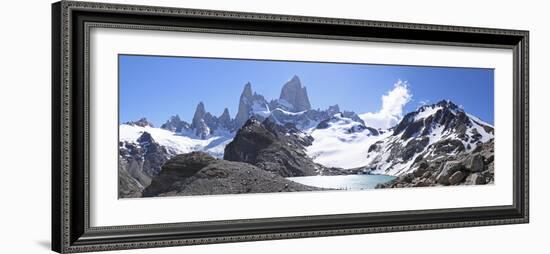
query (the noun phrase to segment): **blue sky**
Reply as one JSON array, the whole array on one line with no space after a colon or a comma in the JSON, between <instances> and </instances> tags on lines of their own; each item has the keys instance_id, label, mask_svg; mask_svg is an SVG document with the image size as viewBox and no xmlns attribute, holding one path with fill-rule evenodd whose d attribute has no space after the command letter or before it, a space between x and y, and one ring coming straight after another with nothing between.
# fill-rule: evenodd
<instances>
[{"instance_id":1,"label":"blue sky","mask_svg":"<svg viewBox=\"0 0 550 254\"><path fill-rule=\"evenodd\" d=\"M382 96L396 89L397 80L406 81L407 103L403 103L402 114L415 110L423 103L435 103L443 99L448 99L463 107L468 112L492 124L494 120L494 71L490 69L378 65L299 62L174 57L119 55L119 117L121 123L145 117L158 126L165 122L170 116L179 114L182 119L191 122L197 103L203 101L207 111L219 116L227 106L232 118L236 115L239 98L245 83L251 82L253 91L263 95L268 101L277 98L284 83L295 75L299 76L302 82L307 88L312 107L324 109L331 105L338 104L342 110L354 111L359 114L370 112L382 112Z\"/></svg>"}]
</instances>

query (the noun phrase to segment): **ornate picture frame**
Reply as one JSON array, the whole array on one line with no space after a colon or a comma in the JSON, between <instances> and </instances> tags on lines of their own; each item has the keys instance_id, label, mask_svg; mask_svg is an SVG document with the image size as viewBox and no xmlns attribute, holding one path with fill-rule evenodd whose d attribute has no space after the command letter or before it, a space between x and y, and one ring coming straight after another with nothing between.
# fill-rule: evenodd
<instances>
[{"instance_id":1,"label":"ornate picture frame","mask_svg":"<svg viewBox=\"0 0 550 254\"><path fill-rule=\"evenodd\" d=\"M204 10L85 2L62 1L52 4L52 249L57 252L66 253L218 243L244 241L250 241L357 234L525 223L529 220L529 32L513 30L342 19ZM513 108L513 135L505 138L513 139L513 166L513 193L511 205L500 205L356 213L238 219L128 225L94 226L90 223L91 210L95 204L91 202L90 153L90 110L93 106L90 100L90 30L94 28L111 28L137 30L229 34L294 38L325 39L341 41L396 43L411 45L440 46L454 46L483 49L500 49L511 50L513 57L513 100L511 104Z\"/></svg>"}]
</instances>

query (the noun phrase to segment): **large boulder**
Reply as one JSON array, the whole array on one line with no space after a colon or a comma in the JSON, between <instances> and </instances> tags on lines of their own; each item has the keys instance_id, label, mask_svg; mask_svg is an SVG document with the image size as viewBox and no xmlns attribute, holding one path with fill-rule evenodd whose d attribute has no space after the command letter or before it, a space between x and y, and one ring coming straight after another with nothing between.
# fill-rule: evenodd
<instances>
[{"instance_id":1,"label":"large boulder","mask_svg":"<svg viewBox=\"0 0 550 254\"><path fill-rule=\"evenodd\" d=\"M479 173L472 173L466 178L465 183L465 184L470 185L475 185L486 184L486 181L484 177Z\"/></svg>"},{"instance_id":2,"label":"large boulder","mask_svg":"<svg viewBox=\"0 0 550 254\"><path fill-rule=\"evenodd\" d=\"M443 168L439 174L436 179L437 183L445 185L449 185L449 177L454 174L454 173L463 169L464 167L460 161L447 161L443 166Z\"/></svg>"},{"instance_id":3,"label":"large boulder","mask_svg":"<svg viewBox=\"0 0 550 254\"><path fill-rule=\"evenodd\" d=\"M192 152L190 153L177 155L166 162L162 167L160 174L152 180L151 184L143 191L143 196L152 196L166 191L171 188L171 184L182 180L192 176L207 165L216 160L215 158L203 152Z\"/></svg>"},{"instance_id":4,"label":"large boulder","mask_svg":"<svg viewBox=\"0 0 550 254\"><path fill-rule=\"evenodd\" d=\"M466 170L470 171L471 172L478 172L483 171L484 167L484 161L483 157L479 154L476 154L468 156L462 162Z\"/></svg>"},{"instance_id":5,"label":"large boulder","mask_svg":"<svg viewBox=\"0 0 550 254\"><path fill-rule=\"evenodd\" d=\"M413 173L415 177L421 177L426 173L427 173L429 167L428 163L424 162L420 162L422 163L419 163L418 167Z\"/></svg>"},{"instance_id":6,"label":"large boulder","mask_svg":"<svg viewBox=\"0 0 550 254\"><path fill-rule=\"evenodd\" d=\"M448 179L448 183L451 185L456 185L460 183L464 179L465 175L462 171L457 171L451 175Z\"/></svg>"}]
</instances>

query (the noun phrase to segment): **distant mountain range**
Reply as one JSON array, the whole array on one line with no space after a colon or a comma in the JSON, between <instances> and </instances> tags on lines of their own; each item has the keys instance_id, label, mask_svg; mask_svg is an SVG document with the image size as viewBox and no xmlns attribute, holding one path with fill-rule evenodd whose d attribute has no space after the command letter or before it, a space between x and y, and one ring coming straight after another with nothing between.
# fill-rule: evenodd
<instances>
[{"instance_id":1,"label":"distant mountain range","mask_svg":"<svg viewBox=\"0 0 550 254\"><path fill-rule=\"evenodd\" d=\"M227 161L243 162L281 177L364 173L409 176L429 165L443 165L450 159L464 159L470 155L482 153L484 171L492 161L487 159L493 152L487 152L494 139L493 126L466 112L451 101L443 100L435 104L423 106L405 115L397 125L387 129L375 129L369 126L354 112L341 110L337 104L326 109L312 109L307 90L298 77L294 75L282 88L279 98L269 101L253 91L250 83L246 83L239 99L239 105L237 115L233 119L226 108L220 116L215 116L208 112L203 102L198 103L191 123L184 121L177 115L173 116L157 129L144 118L122 124L119 128L119 182L121 198L139 195L160 174L163 164L176 155L199 151ZM423 177L422 184L448 184L445 179L438 183L436 175ZM483 182L492 181L492 176L484 175ZM432 170L441 174L444 165ZM461 182L474 173L470 172L462 177ZM390 184L385 187L395 187ZM393 185L406 183L398 182Z\"/></svg>"}]
</instances>

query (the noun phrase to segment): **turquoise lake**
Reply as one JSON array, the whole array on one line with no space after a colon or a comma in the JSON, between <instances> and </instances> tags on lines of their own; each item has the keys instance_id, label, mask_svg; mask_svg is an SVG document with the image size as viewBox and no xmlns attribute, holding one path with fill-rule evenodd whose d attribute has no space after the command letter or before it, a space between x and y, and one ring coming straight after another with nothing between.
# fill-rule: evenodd
<instances>
[{"instance_id":1,"label":"turquoise lake","mask_svg":"<svg viewBox=\"0 0 550 254\"><path fill-rule=\"evenodd\" d=\"M306 185L323 188L341 189L350 190L354 190L373 189L376 185L380 183L384 183L392 180L397 177L386 175L377 175L359 174L357 175L346 175L324 176L315 176L293 177L288 177L287 179Z\"/></svg>"}]
</instances>

